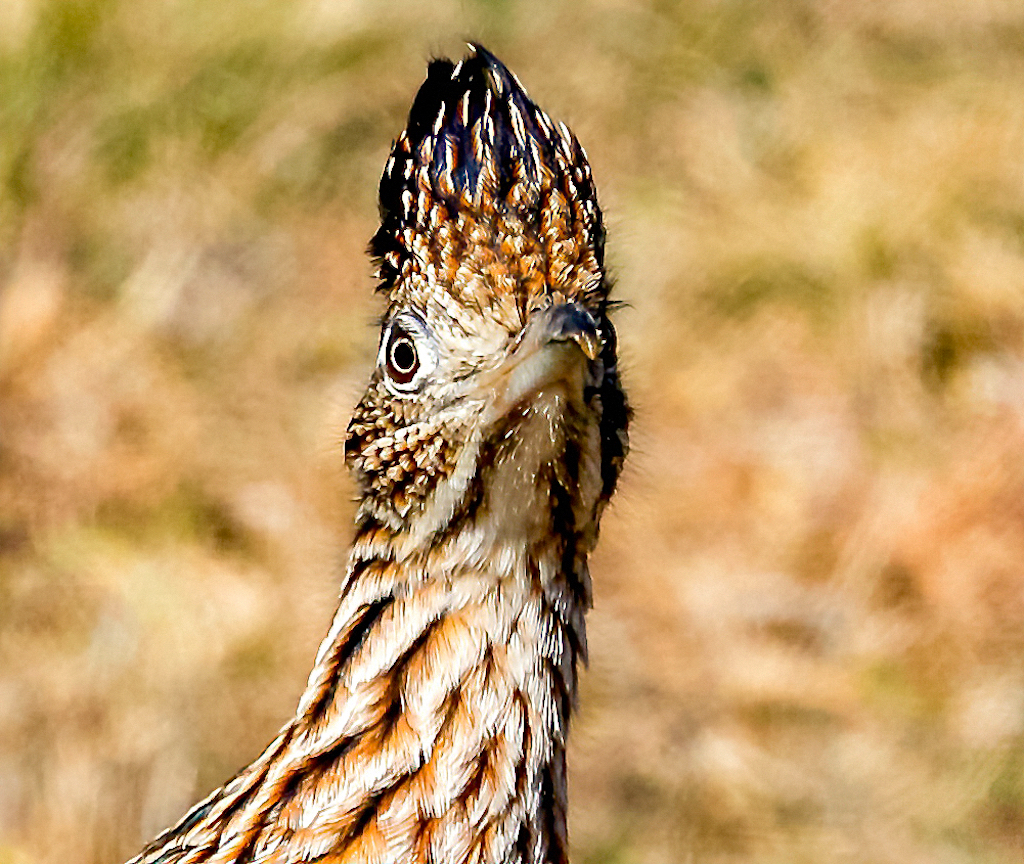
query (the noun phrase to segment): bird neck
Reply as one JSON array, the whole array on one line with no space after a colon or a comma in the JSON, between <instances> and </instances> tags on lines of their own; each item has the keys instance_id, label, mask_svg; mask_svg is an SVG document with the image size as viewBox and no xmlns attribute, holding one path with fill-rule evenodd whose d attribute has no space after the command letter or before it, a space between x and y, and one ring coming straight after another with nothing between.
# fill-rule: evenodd
<instances>
[{"instance_id":1,"label":"bird neck","mask_svg":"<svg viewBox=\"0 0 1024 864\"><path fill-rule=\"evenodd\" d=\"M323 779L299 781L329 785L330 795L295 796L317 802L319 813L307 812L306 822L343 827L339 836L352 860L548 862L566 859L565 737L576 692L577 662L585 651L583 611L590 599L587 574L564 573L565 549L552 544L517 545L488 550L485 565L462 553L473 545L457 534L423 552L396 562L392 533L367 522L357 536L339 608L301 700L292 732L297 765L321 765L322 754L334 754L318 771Z\"/></svg>"},{"instance_id":2,"label":"bird neck","mask_svg":"<svg viewBox=\"0 0 1024 864\"><path fill-rule=\"evenodd\" d=\"M485 483L471 471L434 518L435 530L424 531L425 511L406 524L382 517L372 499L364 499L338 608L294 717L262 755L159 838L133 863L299 861L430 864L558 864L567 860L565 743L576 694L578 661L587 659L584 614L591 604L587 555L596 541L599 462L586 455L593 447L566 448L572 458L551 461L549 435L525 435L516 441L515 460L500 452L482 454L476 463L489 466Z\"/></svg>"},{"instance_id":3,"label":"bird neck","mask_svg":"<svg viewBox=\"0 0 1024 864\"><path fill-rule=\"evenodd\" d=\"M262 755L153 842L132 864L329 861L374 864L445 862L449 864L562 864L567 861L565 739L576 692L577 662L586 655L583 613L590 600L585 557L561 541L492 549L486 566L453 551L467 546L457 533L427 551L396 562L391 532L365 519L353 548L339 606L294 717Z\"/></svg>"}]
</instances>

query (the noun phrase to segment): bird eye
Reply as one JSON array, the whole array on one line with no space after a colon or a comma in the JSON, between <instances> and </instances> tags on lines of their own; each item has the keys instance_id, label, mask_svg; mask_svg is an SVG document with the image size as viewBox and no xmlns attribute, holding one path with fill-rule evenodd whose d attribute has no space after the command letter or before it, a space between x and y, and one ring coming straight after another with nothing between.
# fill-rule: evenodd
<instances>
[{"instance_id":1,"label":"bird eye","mask_svg":"<svg viewBox=\"0 0 1024 864\"><path fill-rule=\"evenodd\" d=\"M398 314L386 325L379 350L378 363L384 374L384 383L395 395L404 396L418 389L437 364L437 352L430 329L420 316L409 310Z\"/></svg>"},{"instance_id":2,"label":"bird eye","mask_svg":"<svg viewBox=\"0 0 1024 864\"><path fill-rule=\"evenodd\" d=\"M400 328L396 327L392 330L387 348L387 373L395 383L402 385L410 383L415 376L420 365L415 345L411 337Z\"/></svg>"}]
</instances>

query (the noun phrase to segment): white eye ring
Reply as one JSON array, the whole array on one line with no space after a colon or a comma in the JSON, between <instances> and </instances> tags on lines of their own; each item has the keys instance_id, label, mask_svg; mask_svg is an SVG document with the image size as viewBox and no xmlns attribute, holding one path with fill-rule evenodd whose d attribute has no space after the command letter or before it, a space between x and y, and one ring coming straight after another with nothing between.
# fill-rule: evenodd
<instances>
[{"instance_id":1,"label":"white eye ring","mask_svg":"<svg viewBox=\"0 0 1024 864\"><path fill-rule=\"evenodd\" d=\"M408 311L397 315L386 324L382 333L377 362L382 371L385 385L395 395L404 396L418 390L437 365L437 353L432 334L427 326L419 316Z\"/></svg>"}]
</instances>

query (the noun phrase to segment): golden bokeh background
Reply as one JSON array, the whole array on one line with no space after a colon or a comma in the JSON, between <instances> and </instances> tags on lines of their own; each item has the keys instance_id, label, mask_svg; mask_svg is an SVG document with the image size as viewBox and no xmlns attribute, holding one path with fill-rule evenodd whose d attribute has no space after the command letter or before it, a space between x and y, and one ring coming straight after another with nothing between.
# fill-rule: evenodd
<instances>
[{"instance_id":1,"label":"golden bokeh background","mask_svg":"<svg viewBox=\"0 0 1024 864\"><path fill-rule=\"evenodd\" d=\"M376 3L365 0L4 0L0 5L0 864L118 863L259 752L291 713L333 609L355 495L339 459L345 420L371 368L380 308L363 248L376 226L376 181L432 53L462 55L464 38L479 39L513 67L538 102L574 128L590 154L609 225L625 380L635 405L634 448L595 558L591 650L570 756L574 860L581 863L1000 864L1024 858L1024 7L1019 0L644 0Z\"/></svg>"}]
</instances>

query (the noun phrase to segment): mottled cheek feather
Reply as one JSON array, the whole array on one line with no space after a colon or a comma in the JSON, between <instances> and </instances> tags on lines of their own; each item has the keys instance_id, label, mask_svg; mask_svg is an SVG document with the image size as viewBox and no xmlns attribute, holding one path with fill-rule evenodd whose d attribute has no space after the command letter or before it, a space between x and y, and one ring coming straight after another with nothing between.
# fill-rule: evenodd
<instances>
[{"instance_id":1,"label":"mottled cheek feather","mask_svg":"<svg viewBox=\"0 0 1024 864\"><path fill-rule=\"evenodd\" d=\"M393 398L383 385L371 389L357 407L349 426L345 449L346 463L359 480L365 494L377 499L379 505L391 508L404 517L411 508L423 502L440 478L448 476L455 465L461 431L455 423L429 419L430 409L421 404ZM418 415L428 419L413 420Z\"/></svg>"}]
</instances>

